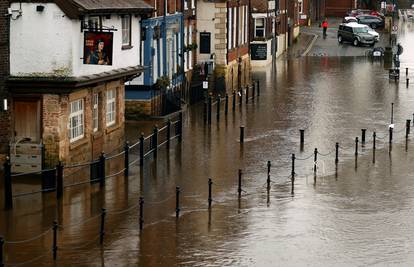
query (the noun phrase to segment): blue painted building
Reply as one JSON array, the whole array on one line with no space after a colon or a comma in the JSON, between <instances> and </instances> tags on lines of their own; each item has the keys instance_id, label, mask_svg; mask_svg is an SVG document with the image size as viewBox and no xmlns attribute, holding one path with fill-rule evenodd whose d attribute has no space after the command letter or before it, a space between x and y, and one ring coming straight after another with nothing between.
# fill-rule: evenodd
<instances>
[{"instance_id":1,"label":"blue painted building","mask_svg":"<svg viewBox=\"0 0 414 267\"><path fill-rule=\"evenodd\" d=\"M183 19L182 13L176 13L165 16L152 17L141 21L141 45L142 49L141 53L142 63L145 69L142 75L129 82L126 86L126 113L135 112L140 112L140 106L147 108L142 108L142 113L152 116L163 115L180 108L180 93L184 80L184 48L183 44L184 38L183 34L184 30ZM149 112L149 104L151 107L151 112Z\"/></svg>"}]
</instances>

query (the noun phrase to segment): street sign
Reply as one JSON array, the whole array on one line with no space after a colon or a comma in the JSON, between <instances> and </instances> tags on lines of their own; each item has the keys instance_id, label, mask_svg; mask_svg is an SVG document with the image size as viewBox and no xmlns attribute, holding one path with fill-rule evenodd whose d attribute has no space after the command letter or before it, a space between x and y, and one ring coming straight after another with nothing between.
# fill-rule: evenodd
<instances>
[{"instance_id":1,"label":"street sign","mask_svg":"<svg viewBox=\"0 0 414 267\"><path fill-rule=\"evenodd\" d=\"M394 124L390 124L389 127L390 128L394 129Z\"/></svg>"},{"instance_id":2,"label":"street sign","mask_svg":"<svg viewBox=\"0 0 414 267\"><path fill-rule=\"evenodd\" d=\"M208 81L203 81L203 89L208 89Z\"/></svg>"}]
</instances>

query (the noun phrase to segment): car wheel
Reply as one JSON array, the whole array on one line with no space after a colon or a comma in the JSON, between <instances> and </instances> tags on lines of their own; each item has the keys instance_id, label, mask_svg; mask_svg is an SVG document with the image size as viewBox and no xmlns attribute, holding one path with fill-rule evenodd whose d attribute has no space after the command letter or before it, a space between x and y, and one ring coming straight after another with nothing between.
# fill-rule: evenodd
<instances>
[{"instance_id":1,"label":"car wheel","mask_svg":"<svg viewBox=\"0 0 414 267\"><path fill-rule=\"evenodd\" d=\"M355 38L353 42L354 47L355 46L358 46L359 44L359 42L357 38Z\"/></svg>"},{"instance_id":2,"label":"car wheel","mask_svg":"<svg viewBox=\"0 0 414 267\"><path fill-rule=\"evenodd\" d=\"M376 46L375 45L375 42L369 45L372 47Z\"/></svg>"},{"instance_id":3,"label":"car wheel","mask_svg":"<svg viewBox=\"0 0 414 267\"><path fill-rule=\"evenodd\" d=\"M343 42L343 39L341 35L339 36L338 37L338 42L341 43Z\"/></svg>"},{"instance_id":4,"label":"car wheel","mask_svg":"<svg viewBox=\"0 0 414 267\"><path fill-rule=\"evenodd\" d=\"M373 23L369 26L373 29L376 29L377 28L377 24Z\"/></svg>"}]
</instances>

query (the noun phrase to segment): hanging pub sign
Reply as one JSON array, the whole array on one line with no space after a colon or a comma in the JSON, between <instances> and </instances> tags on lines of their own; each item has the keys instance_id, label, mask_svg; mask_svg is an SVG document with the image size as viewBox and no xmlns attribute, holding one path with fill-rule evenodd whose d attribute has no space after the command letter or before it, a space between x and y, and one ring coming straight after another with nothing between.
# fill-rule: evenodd
<instances>
[{"instance_id":1,"label":"hanging pub sign","mask_svg":"<svg viewBox=\"0 0 414 267\"><path fill-rule=\"evenodd\" d=\"M84 64L99 65L112 65L113 45L113 32L84 32L84 53L83 62Z\"/></svg>"}]
</instances>

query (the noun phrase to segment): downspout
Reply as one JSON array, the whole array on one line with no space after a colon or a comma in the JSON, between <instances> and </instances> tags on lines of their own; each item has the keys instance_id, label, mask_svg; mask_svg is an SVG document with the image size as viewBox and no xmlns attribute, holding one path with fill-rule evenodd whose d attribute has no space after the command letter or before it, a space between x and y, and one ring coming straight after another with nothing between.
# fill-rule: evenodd
<instances>
[{"instance_id":1,"label":"downspout","mask_svg":"<svg viewBox=\"0 0 414 267\"><path fill-rule=\"evenodd\" d=\"M185 68L184 63L185 65L184 45L184 18L185 16L184 11L185 13L184 6L184 1L186 0L181 0L181 7L182 17L180 21L180 28L181 36L180 34L181 39L180 52L181 58L180 62L181 67L180 71L179 76L181 76L181 83L180 104L180 108L181 106L181 101L183 97L183 90L187 90L187 81L184 70Z\"/></svg>"},{"instance_id":2,"label":"downspout","mask_svg":"<svg viewBox=\"0 0 414 267\"><path fill-rule=\"evenodd\" d=\"M163 75L164 77L167 76L167 46L166 48L167 42L167 23L166 25L167 20L166 17L168 8L167 5L167 0L164 0L164 5L163 24Z\"/></svg>"}]
</instances>

